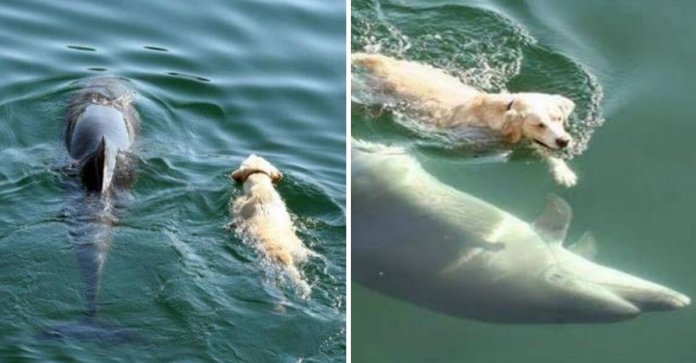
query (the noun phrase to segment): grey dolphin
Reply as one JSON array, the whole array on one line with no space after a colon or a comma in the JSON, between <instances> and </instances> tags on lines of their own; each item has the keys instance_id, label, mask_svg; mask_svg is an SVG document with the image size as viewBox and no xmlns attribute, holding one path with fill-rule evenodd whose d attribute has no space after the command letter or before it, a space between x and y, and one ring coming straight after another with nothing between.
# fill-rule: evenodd
<instances>
[{"instance_id":1,"label":"grey dolphin","mask_svg":"<svg viewBox=\"0 0 696 363\"><path fill-rule=\"evenodd\" d=\"M68 178L65 182L68 199L65 209L65 216L69 229L68 233L76 251L81 274L85 284L86 319L76 324L65 324L46 331L43 335L57 337L82 337L91 336L98 339L123 340L132 337L130 330L115 327L94 319L97 312L97 300L102 273L112 241L112 226L122 216L134 175L134 161L130 151L139 129L140 121L139 116L133 105L133 92L122 79L110 78L100 78L88 81L82 89L76 93L69 105L65 121L65 145L71 159Z\"/></svg>"},{"instance_id":2,"label":"grey dolphin","mask_svg":"<svg viewBox=\"0 0 696 363\"><path fill-rule=\"evenodd\" d=\"M529 224L486 202L441 183L423 169L417 160L402 151L383 149L370 152L354 149L352 153L352 276L358 283L380 292L447 314L484 321L504 323L596 323L621 321L635 317L642 312L679 309L691 304L687 296L659 285L596 263L572 251L592 250L593 240L588 234L568 249L562 245L571 218L570 207L558 197L551 197L546 210L535 224Z\"/></svg>"}]
</instances>

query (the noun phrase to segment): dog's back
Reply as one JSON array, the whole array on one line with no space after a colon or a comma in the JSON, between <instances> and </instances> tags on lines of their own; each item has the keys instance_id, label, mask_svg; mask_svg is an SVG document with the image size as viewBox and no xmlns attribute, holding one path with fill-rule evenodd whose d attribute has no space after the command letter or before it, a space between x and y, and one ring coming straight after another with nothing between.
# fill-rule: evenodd
<instances>
[{"instance_id":1,"label":"dog's back","mask_svg":"<svg viewBox=\"0 0 696 363\"><path fill-rule=\"evenodd\" d=\"M412 61L400 60L379 54L356 53L351 55L352 65L365 68L370 74L378 79L382 87L411 102L415 102L417 107L440 108L448 111L480 92L464 84L458 79L432 66Z\"/></svg>"},{"instance_id":2,"label":"dog's back","mask_svg":"<svg viewBox=\"0 0 696 363\"><path fill-rule=\"evenodd\" d=\"M307 248L296 234L292 219L281 197L273 185L282 179L282 174L272 165L262 158L252 154L231 176L236 181L244 184L244 194L236 199L232 204L230 212L233 216L235 226L242 237L250 240L270 260L284 267L292 279L306 296L309 292L309 285L303 280L297 264L306 260L314 253Z\"/></svg>"},{"instance_id":3,"label":"dog's back","mask_svg":"<svg viewBox=\"0 0 696 363\"><path fill-rule=\"evenodd\" d=\"M233 212L237 218L239 226L244 233L258 242L270 259L287 266L295 264L295 256L300 257L297 253L305 247L295 233L291 218L282 199L273 186L270 179L266 175L254 174L248 177L244 183L245 194L234 201L233 206Z\"/></svg>"}]
</instances>

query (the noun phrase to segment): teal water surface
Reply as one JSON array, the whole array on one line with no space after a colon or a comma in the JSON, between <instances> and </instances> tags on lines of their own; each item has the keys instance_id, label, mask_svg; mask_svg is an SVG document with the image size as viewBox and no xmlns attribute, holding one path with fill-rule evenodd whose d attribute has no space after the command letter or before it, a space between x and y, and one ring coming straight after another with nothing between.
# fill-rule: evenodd
<instances>
[{"instance_id":1,"label":"teal water surface","mask_svg":"<svg viewBox=\"0 0 696 363\"><path fill-rule=\"evenodd\" d=\"M577 187L566 189L555 184L544 162L519 146L508 159L496 151L488 154L452 144L449 139L417 128L398 109L387 112L367 105L375 96L363 93L361 80L353 75L353 139L407 147L434 176L450 185L496 205L530 222L541 213L548 193L556 193L568 201L575 211L568 238L572 241L589 229L598 238L598 262L672 287L696 298L695 227L692 221L696 202L696 161L690 148L696 127L692 98L696 75L692 70L696 60L696 48L692 40L696 26L692 18L696 5L688 2L628 1L477 0L467 1L396 1L356 0L352 6L352 51L374 51L436 65L488 91L537 91L564 94L578 105L571 120L571 132L582 143L565 155L580 178ZM696 312L692 306L679 311L645 314L632 321L602 325L504 325L484 323L442 315L352 284L352 358L358 362L696 362L693 338L696 334Z\"/></svg>"},{"instance_id":2,"label":"teal water surface","mask_svg":"<svg viewBox=\"0 0 696 363\"><path fill-rule=\"evenodd\" d=\"M343 2L305 1L210 1L180 2L146 1L105 2L81 1L8 1L0 6L0 228L0 362L103 362L107 361L254 362L341 361L345 359L345 8ZM135 104L142 117L142 133L137 143L137 179L124 218L116 225L98 300L98 318L115 326L137 331L139 340L118 345L94 339L47 339L39 333L52 326L78 321L84 317L84 286L62 214L65 202L59 167L66 157L61 139L67 101L85 78L115 76L127 79L137 93ZM305 244L320 255L301 267L313 291L304 299L248 245L226 230L229 200L242 191L227 177L252 151L268 159L286 175L279 187Z\"/></svg>"}]
</instances>

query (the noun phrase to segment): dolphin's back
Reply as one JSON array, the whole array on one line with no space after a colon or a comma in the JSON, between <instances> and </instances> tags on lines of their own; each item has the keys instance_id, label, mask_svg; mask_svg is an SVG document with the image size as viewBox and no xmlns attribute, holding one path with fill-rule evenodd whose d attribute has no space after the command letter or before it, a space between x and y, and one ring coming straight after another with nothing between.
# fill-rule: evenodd
<instances>
[{"instance_id":1,"label":"dolphin's back","mask_svg":"<svg viewBox=\"0 0 696 363\"><path fill-rule=\"evenodd\" d=\"M133 93L123 80L115 78L100 78L87 81L84 88L77 92L71 102L66 116L65 139L66 149L79 168L83 185L87 190L104 194L112 185L127 186L131 181L129 158L122 152L129 150L135 138L140 122L138 114L133 105Z\"/></svg>"},{"instance_id":2,"label":"dolphin's back","mask_svg":"<svg viewBox=\"0 0 696 363\"><path fill-rule=\"evenodd\" d=\"M132 103L133 94L124 81L113 78L100 78L87 81L71 100L65 119L64 142L72 161L69 176L64 182L67 200L64 212L69 236L74 246L81 274L84 281L87 318L75 323L62 324L44 331L43 337L55 337L94 338L114 341L131 340L130 330L104 324L96 319L98 294L102 275L113 237L112 225L119 220L124 211L134 173L129 151L139 127L139 117Z\"/></svg>"},{"instance_id":3,"label":"dolphin's back","mask_svg":"<svg viewBox=\"0 0 696 363\"><path fill-rule=\"evenodd\" d=\"M634 317L642 311L669 310L681 308L690 304L689 298L675 291L595 263L566 249L562 245L571 216L570 206L556 198L550 198L545 212L531 225L484 201L443 184L426 172L416 159L402 152L383 148L372 153L353 149L352 220L352 271L354 280L374 290L444 313L487 321L511 323L572 323L620 321Z\"/></svg>"},{"instance_id":4,"label":"dolphin's back","mask_svg":"<svg viewBox=\"0 0 696 363\"><path fill-rule=\"evenodd\" d=\"M555 260L548 244L544 242L529 224L487 202L443 184L424 170L416 159L404 153L379 151L372 153L353 149L353 184L352 195L353 225L360 226L352 231L353 275L357 282L376 290L444 313L486 320L513 320L530 315L526 311L540 305L550 294L536 294L529 291L542 291L546 283L545 277Z\"/></svg>"},{"instance_id":5,"label":"dolphin's back","mask_svg":"<svg viewBox=\"0 0 696 363\"><path fill-rule=\"evenodd\" d=\"M110 146L118 150L124 150L128 148L130 144L130 137L123 114L115 108L101 105L92 104L87 106L75 124L68 146L69 153L72 158L77 160L81 160L97 150L102 139L109 140Z\"/></svg>"},{"instance_id":6,"label":"dolphin's back","mask_svg":"<svg viewBox=\"0 0 696 363\"><path fill-rule=\"evenodd\" d=\"M461 227L471 233L471 237L483 238L493 225L497 224L508 214L496 207L475 197L462 193L455 189L440 182L424 170L417 160L399 151L371 153L353 149L353 199L362 200L370 205L368 209L379 208L396 208L392 213L382 214L383 217L408 211L398 206L391 206L396 200L417 207L423 215L436 215L430 218L437 219L439 224ZM392 203L381 204L372 202L379 199L391 200Z\"/></svg>"},{"instance_id":7,"label":"dolphin's back","mask_svg":"<svg viewBox=\"0 0 696 363\"><path fill-rule=\"evenodd\" d=\"M124 81L117 78L99 78L89 80L81 90L75 94L70 103L66 117L65 141L66 147L73 158L79 159L88 147L82 145L78 147L78 143L88 141L91 137L99 141L102 136L113 137L113 141L122 145L133 141L140 126L139 116L133 105L134 94ZM80 153L72 150L77 148ZM96 133L103 133L103 135L96 135ZM96 144L90 146L96 148Z\"/></svg>"},{"instance_id":8,"label":"dolphin's back","mask_svg":"<svg viewBox=\"0 0 696 363\"><path fill-rule=\"evenodd\" d=\"M497 268L512 253L541 269L548 261L547 247L540 241L528 224L488 203L443 184L430 175L410 156L398 153L368 153L353 149L353 224L361 227L353 229L354 276L366 285L387 284L378 289L389 290L398 295L414 288L413 282L420 282L423 288L436 287L433 283L456 275L462 285L473 284L505 277L496 274ZM484 265L489 274L449 273L469 269L476 270ZM386 274L391 274L387 281L383 280Z\"/></svg>"}]
</instances>

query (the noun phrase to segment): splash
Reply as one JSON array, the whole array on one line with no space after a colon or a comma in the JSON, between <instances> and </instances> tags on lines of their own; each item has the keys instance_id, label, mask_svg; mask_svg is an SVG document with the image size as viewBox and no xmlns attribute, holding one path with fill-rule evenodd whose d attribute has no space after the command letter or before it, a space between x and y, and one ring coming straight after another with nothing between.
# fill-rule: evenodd
<instances>
[{"instance_id":1,"label":"splash","mask_svg":"<svg viewBox=\"0 0 696 363\"><path fill-rule=\"evenodd\" d=\"M234 230L234 235L244 244L254 249L256 253L260 258L260 267L264 271L266 278L265 283L271 286L275 286L282 290L287 288L302 300L307 300L311 298L312 287L303 272L301 267L307 261L298 261L298 265L287 266L283 266L273 261L267 254L256 239L250 236L255 233L245 233L244 231L254 227L248 225L244 228L235 228L234 226L246 225L246 221L242 218L234 217L231 223L224 227L229 231ZM319 256L309 250L310 257ZM291 216L295 220L295 216Z\"/></svg>"}]
</instances>

